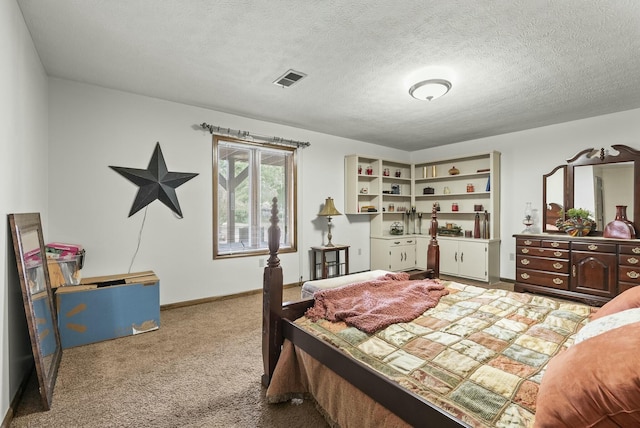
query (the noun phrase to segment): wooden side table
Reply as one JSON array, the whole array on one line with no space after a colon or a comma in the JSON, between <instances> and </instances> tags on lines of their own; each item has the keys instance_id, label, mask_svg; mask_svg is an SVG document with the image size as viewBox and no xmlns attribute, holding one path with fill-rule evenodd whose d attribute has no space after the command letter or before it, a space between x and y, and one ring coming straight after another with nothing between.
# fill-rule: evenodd
<instances>
[{"instance_id":1,"label":"wooden side table","mask_svg":"<svg viewBox=\"0 0 640 428\"><path fill-rule=\"evenodd\" d=\"M349 245L343 245L335 244L332 246L315 246L311 247L313 254L313 279L323 279L331 277L340 276L349 274ZM333 253L333 257L327 258L328 253ZM341 257L341 252L345 253L342 259Z\"/></svg>"}]
</instances>

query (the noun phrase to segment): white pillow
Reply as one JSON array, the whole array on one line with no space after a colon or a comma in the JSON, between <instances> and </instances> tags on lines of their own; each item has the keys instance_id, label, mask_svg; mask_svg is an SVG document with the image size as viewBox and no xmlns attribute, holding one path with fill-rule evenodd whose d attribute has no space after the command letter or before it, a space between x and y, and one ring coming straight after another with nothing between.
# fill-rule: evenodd
<instances>
[{"instance_id":1,"label":"white pillow","mask_svg":"<svg viewBox=\"0 0 640 428\"><path fill-rule=\"evenodd\" d=\"M574 345L583 341L619 327L636 322L640 322L640 308L633 308L625 310L599 318L588 323L576 334L574 341Z\"/></svg>"}]
</instances>

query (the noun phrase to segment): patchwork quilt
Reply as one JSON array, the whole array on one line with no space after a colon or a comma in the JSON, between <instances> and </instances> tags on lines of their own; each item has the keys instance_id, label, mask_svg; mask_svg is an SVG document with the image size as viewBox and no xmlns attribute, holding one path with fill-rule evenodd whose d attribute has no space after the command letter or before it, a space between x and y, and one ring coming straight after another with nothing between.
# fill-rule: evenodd
<instances>
[{"instance_id":1,"label":"patchwork quilt","mask_svg":"<svg viewBox=\"0 0 640 428\"><path fill-rule=\"evenodd\" d=\"M304 317L297 320L296 324L340 349L470 425L478 427L533 427L538 387L547 363L551 357L572 344L575 333L586 323L591 311L589 306L540 296L497 289L489 289L447 281L442 281L450 293L440 299L440 303L411 322L394 324L373 334L367 334L342 322L314 321Z\"/></svg>"}]
</instances>

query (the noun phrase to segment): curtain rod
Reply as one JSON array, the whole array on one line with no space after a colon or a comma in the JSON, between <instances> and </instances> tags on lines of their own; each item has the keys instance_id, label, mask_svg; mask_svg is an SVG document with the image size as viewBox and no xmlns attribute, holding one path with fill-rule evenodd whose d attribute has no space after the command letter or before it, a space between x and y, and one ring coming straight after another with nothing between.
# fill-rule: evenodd
<instances>
[{"instance_id":1,"label":"curtain rod","mask_svg":"<svg viewBox=\"0 0 640 428\"><path fill-rule=\"evenodd\" d=\"M240 138L249 138L261 140L261 141L278 145L295 146L298 148L304 148L310 146L310 142L305 142L288 139L284 139L279 137L274 137L264 136L257 134L253 134L247 131L236 130L228 128L223 128L219 126L213 125L203 122L200 126L204 129L208 130L212 134Z\"/></svg>"}]
</instances>

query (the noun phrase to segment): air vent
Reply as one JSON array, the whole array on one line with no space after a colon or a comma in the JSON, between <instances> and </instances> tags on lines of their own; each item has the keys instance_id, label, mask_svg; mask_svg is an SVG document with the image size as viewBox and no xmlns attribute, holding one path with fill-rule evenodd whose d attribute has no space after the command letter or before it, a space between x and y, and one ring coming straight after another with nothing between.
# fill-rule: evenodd
<instances>
[{"instance_id":1,"label":"air vent","mask_svg":"<svg viewBox=\"0 0 640 428\"><path fill-rule=\"evenodd\" d=\"M289 87L300 81L302 78L306 77L306 74L291 69L286 72L280 77L273 82L275 84L282 87Z\"/></svg>"}]
</instances>

